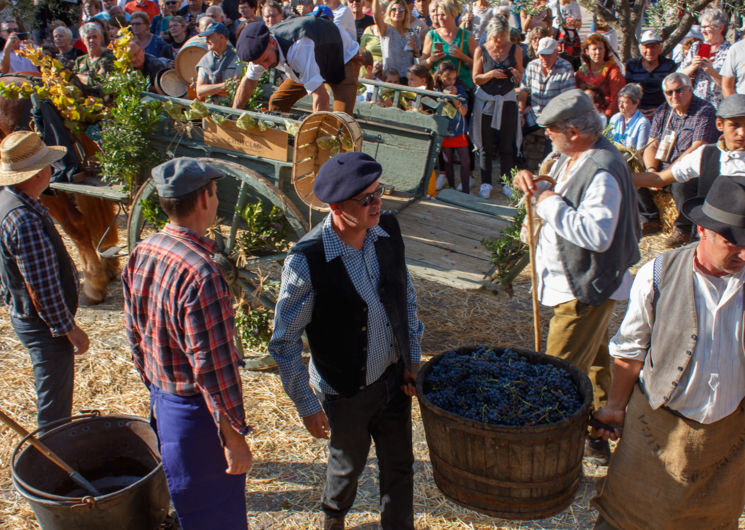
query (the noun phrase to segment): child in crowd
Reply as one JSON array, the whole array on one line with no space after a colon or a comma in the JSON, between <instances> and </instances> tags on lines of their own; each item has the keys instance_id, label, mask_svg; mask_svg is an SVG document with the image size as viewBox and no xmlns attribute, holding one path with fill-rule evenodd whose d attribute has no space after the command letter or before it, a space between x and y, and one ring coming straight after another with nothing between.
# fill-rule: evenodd
<instances>
[{"instance_id":1,"label":"child in crowd","mask_svg":"<svg viewBox=\"0 0 745 530\"><path fill-rule=\"evenodd\" d=\"M434 88L434 80L428 68L421 64L415 64L407 69L407 79L409 87L431 90Z\"/></svg>"},{"instance_id":2,"label":"child in crowd","mask_svg":"<svg viewBox=\"0 0 745 530\"><path fill-rule=\"evenodd\" d=\"M361 57L360 79L374 80L375 79L373 58L371 52L368 50L361 49L359 52L360 59ZM357 102L371 102L374 91L374 87L371 85L364 85L365 91L357 96Z\"/></svg>"},{"instance_id":3,"label":"child in crowd","mask_svg":"<svg viewBox=\"0 0 745 530\"><path fill-rule=\"evenodd\" d=\"M458 96L458 100L452 101L456 111L455 115L450 120L448 128L448 136L443 138L442 150L444 159L445 173L448 185L455 189L454 164L454 156L456 151L460 162L461 191L466 194L470 193L470 159L468 146L466 116L468 109L466 104L467 96L464 86L456 82L458 73L454 64L446 60L439 64L434 76L435 90Z\"/></svg>"},{"instance_id":4,"label":"child in crowd","mask_svg":"<svg viewBox=\"0 0 745 530\"><path fill-rule=\"evenodd\" d=\"M590 98L595 106L602 120L604 129L607 124L607 118L605 115L604 107L605 103L605 98L600 88L593 86L588 86L584 91Z\"/></svg>"}]
</instances>

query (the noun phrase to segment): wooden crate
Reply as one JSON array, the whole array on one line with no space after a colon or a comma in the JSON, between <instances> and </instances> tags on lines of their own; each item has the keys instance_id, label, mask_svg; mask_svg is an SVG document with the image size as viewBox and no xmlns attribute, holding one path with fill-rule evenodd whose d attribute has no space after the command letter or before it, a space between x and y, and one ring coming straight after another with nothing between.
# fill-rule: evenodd
<instances>
[{"instance_id":1,"label":"wooden crate","mask_svg":"<svg viewBox=\"0 0 745 530\"><path fill-rule=\"evenodd\" d=\"M257 128L247 131L239 128L233 121L227 120L220 126L210 118L204 118L203 123L204 141L206 145L262 157L268 159L285 162L290 161L289 135L286 131L272 128L261 131Z\"/></svg>"}]
</instances>

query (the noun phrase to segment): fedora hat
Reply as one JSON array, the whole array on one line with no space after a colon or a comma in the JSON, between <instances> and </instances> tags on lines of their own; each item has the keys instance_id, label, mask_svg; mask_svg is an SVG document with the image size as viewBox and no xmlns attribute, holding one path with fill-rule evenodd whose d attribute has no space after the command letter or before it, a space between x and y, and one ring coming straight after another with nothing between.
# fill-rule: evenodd
<instances>
[{"instance_id":1,"label":"fedora hat","mask_svg":"<svg viewBox=\"0 0 745 530\"><path fill-rule=\"evenodd\" d=\"M724 237L732 243L739 246L745 246L745 178L723 175L716 178L706 197L698 197L690 199L684 203L682 210L685 216L697 225L715 232Z\"/></svg>"},{"instance_id":2,"label":"fedora hat","mask_svg":"<svg viewBox=\"0 0 745 530\"><path fill-rule=\"evenodd\" d=\"M64 157L67 151L65 146L48 146L44 144L41 138L37 133L30 131L16 131L4 138L0 144L0 186L8 186L18 184L31 178L48 166Z\"/></svg>"}]
</instances>

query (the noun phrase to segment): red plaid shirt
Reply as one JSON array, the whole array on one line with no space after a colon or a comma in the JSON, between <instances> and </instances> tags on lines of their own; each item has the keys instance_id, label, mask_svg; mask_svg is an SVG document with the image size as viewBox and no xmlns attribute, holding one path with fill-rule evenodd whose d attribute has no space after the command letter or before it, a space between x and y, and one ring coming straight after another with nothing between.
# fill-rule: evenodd
<instances>
[{"instance_id":1,"label":"red plaid shirt","mask_svg":"<svg viewBox=\"0 0 745 530\"><path fill-rule=\"evenodd\" d=\"M127 336L132 350L134 363L146 385L153 384L165 392L183 396L194 395L201 391L216 423L221 413L239 433L247 433L238 365L243 363L234 345L234 321L230 293L222 272L209 256L216 250L213 242L185 228L169 224L161 231L136 246L122 275Z\"/></svg>"}]
</instances>

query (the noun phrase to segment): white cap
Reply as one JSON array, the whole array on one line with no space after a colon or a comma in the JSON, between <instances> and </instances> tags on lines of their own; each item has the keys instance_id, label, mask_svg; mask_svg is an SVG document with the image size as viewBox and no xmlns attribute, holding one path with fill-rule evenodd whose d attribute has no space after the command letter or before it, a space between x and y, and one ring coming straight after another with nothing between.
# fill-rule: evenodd
<instances>
[{"instance_id":1,"label":"white cap","mask_svg":"<svg viewBox=\"0 0 745 530\"><path fill-rule=\"evenodd\" d=\"M558 44L556 40L550 37L545 37L540 39L536 53L538 55L549 55L554 53L558 49Z\"/></svg>"},{"instance_id":2,"label":"white cap","mask_svg":"<svg viewBox=\"0 0 745 530\"><path fill-rule=\"evenodd\" d=\"M647 30L642 33L639 43L644 45L656 42L657 43L661 43L662 41L659 35L651 30Z\"/></svg>"}]
</instances>

